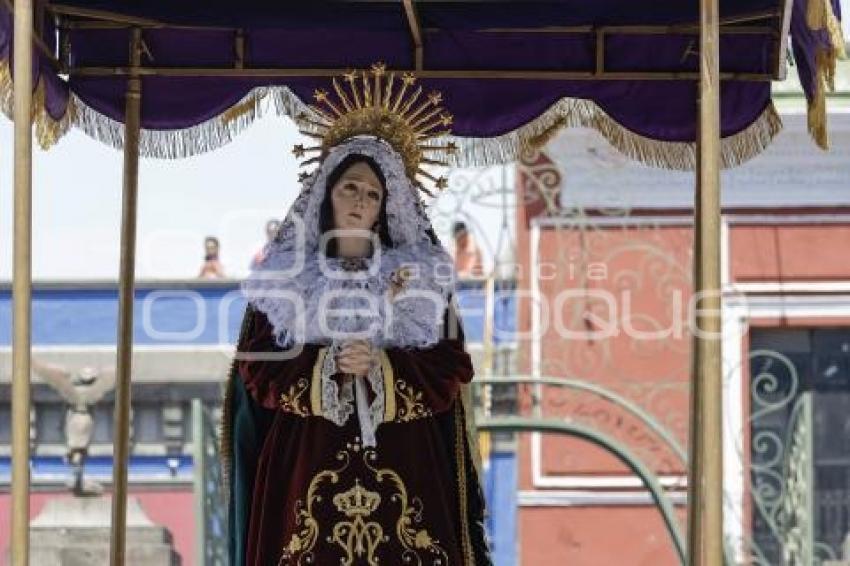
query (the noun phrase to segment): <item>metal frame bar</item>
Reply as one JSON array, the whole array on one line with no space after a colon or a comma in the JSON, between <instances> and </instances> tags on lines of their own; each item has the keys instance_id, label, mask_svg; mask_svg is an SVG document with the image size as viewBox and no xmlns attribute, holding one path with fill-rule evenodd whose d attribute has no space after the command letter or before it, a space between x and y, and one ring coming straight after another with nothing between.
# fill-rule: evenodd
<instances>
[{"instance_id":1,"label":"metal frame bar","mask_svg":"<svg viewBox=\"0 0 850 566\"><path fill-rule=\"evenodd\" d=\"M692 351L691 392L690 468L688 488L688 564L692 566L714 566L723 563L723 510L722 389L720 263L721 234L720 227L720 114L719 31L719 0L700 0L700 67L695 205L694 262L695 297L703 299L697 312Z\"/></svg>"},{"instance_id":2,"label":"metal frame bar","mask_svg":"<svg viewBox=\"0 0 850 566\"><path fill-rule=\"evenodd\" d=\"M128 81L126 97L121 240L121 250L119 276L119 302L115 401L114 418L116 430L114 436L112 515L110 543L110 566L123 566L126 561L126 527L127 473L129 454L129 438L133 328L133 310L135 286L135 257L141 93L141 80L137 73L132 73ZM143 45L141 28L134 28L130 46L131 69L139 69Z\"/></svg>"},{"instance_id":3,"label":"metal frame bar","mask_svg":"<svg viewBox=\"0 0 850 566\"><path fill-rule=\"evenodd\" d=\"M423 78L444 79L588 80L646 81L657 80L699 80L699 73L672 71L646 72L608 72L604 70L605 52L605 35L699 35L699 23L660 25L553 26L540 28L485 28L474 31L484 34L515 33L596 35L596 68L590 72L582 70L496 70L490 69L424 70L424 34L441 32L441 28L422 28L416 12L414 0L403 0L406 21L413 45L414 69L394 69L398 71L413 71ZM719 22L721 35L770 35L776 42L777 61L770 73L723 73L721 80L758 81L769 81L781 78L785 67L779 63L785 56L788 19L787 4L783 10L770 10L726 18ZM230 30L238 35L244 31L230 27L173 25L151 19L131 17L115 13L51 4L49 9L59 16L91 18L90 22L62 19L59 29L121 29L134 26L146 28L196 30ZM229 67L150 67L142 69L141 74L170 77L202 76L209 77L263 77L274 78L308 76L329 77L344 73L348 69L288 68L271 67L246 69L243 64ZM74 76L112 76L129 74L129 69L122 67L94 67L71 68L65 71ZM758 25L762 22L780 20L784 27Z\"/></svg>"},{"instance_id":4,"label":"metal frame bar","mask_svg":"<svg viewBox=\"0 0 850 566\"><path fill-rule=\"evenodd\" d=\"M31 37L31 41L42 53L57 72L61 70L61 66L59 62L52 51L43 40L40 35L40 30L36 30L36 25L40 20L35 20L31 26L32 30ZM14 15L15 9L15 4L12 3L12 0L2 0L3 4L10 13ZM38 8L42 15L47 6L43 5L40 2Z\"/></svg>"},{"instance_id":5,"label":"metal frame bar","mask_svg":"<svg viewBox=\"0 0 850 566\"><path fill-rule=\"evenodd\" d=\"M423 50L422 33L419 21L413 1L414 0L403 0L404 8L414 48L414 54L415 70L423 70L424 53Z\"/></svg>"},{"instance_id":6,"label":"metal frame bar","mask_svg":"<svg viewBox=\"0 0 850 566\"><path fill-rule=\"evenodd\" d=\"M131 16L115 12L64 5L60 3L52 2L46 8L57 15L88 19L92 21L65 21L63 25L67 25L79 29L108 29L132 27L169 28L191 30L236 30L232 26L204 26L181 24L172 24L154 19ZM600 26L578 25L572 26L522 27L510 28L499 27L483 28L474 31L484 33L504 33L508 32L537 33L589 33ZM630 30L643 29L654 29L656 33L681 33L688 30L695 32L699 32L699 22L683 24L657 25L618 25L602 26L608 31L626 33ZM782 17L786 10L764 10L720 19L720 25L724 27L776 19ZM442 29L433 27L419 28L426 33L438 32ZM430 0L415 0L418 4L427 4ZM413 4L414 0L403 0L407 11L407 3ZM354 1L347 3L358 3Z\"/></svg>"},{"instance_id":7,"label":"metal frame bar","mask_svg":"<svg viewBox=\"0 0 850 566\"><path fill-rule=\"evenodd\" d=\"M606 37L611 35L660 36L674 34L693 35L696 42L699 31L699 24L651 25L574 26L538 28L490 28L477 30L478 33L494 34L505 33L529 33L574 34L595 37L595 66L594 70L500 69L462 69L444 70L424 68L423 33L440 32L437 28L421 28L413 0L402 0L413 48L414 69L390 69L397 72L413 72L425 79L530 80L565 80L578 81L591 80L642 81L673 80L698 81L700 76L699 72L683 71L628 71L610 72L605 70L606 52ZM83 77L128 75L133 71L145 76L182 77L264 78L310 77L331 77L345 73L348 69L328 68L247 67L239 47L244 43L244 30L236 28L205 28L186 26L174 26L147 20L143 27L185 29L232 29L236 38L237 64L205 67L143 67L137 71L123 66L82 66L65 69L69 75ZM777 52L784 54L780 31L776 27L751 24L782 17L784 12L773 10L724 19L720 24L722 34L735 35L768 35L775 38ZM126 28L139 19L130 18L128 22L104 21L62 21L59 29L110 28ZM776 78L772 72L758 73L721 73L721 80L768 82ZM52 9L58 13L68 14L77 12L53 4ZM87 17L96 17L88 10L82 10Z\"/></svg>"},{"instance_id":8,"label":"metal frame bar","mask_svg":"<svg viewBox=\"0 0 850 566\"><path fill-rule=\"evenodd\" d=\"M555 26L539 28L484 28L471 31L483 34L523 33L534 34L558 34L562 35L579 34L590 34L597 30L624 35L644 35L699 34L699 24L672 24L670 25L621 25L599 26L586 25L568 26ZM100 19L88 20L75 20L63 19L60 24L62 29L82 30L127 29L133 27L141 27L145 29L159 29L219 31L235 31L239 28L212 26L196 26L177 24L168 24L150 21L146 24L125 23ZM721 34L767 34L780 35L776 28L764 25L743 25L743 21L725 20L721 25ZM443 32L442 28L431 27L423 28L419 27L420 35ZM756 22L780 17L771 11L770 16L759 20L752 19L747 21ZM60 10L52 10L58 16L69 16Z\"/></svg>"},{"instance_id":9,"label":"metal frame bar","mask_svg":"<svg viewBox=\"0 0 850 566\"><path fill-rule=\"evenodd\" d=\"M430 79L524 80L567 80L578 81L582 80L641 81L697 81L700 77L699 72L604 72L598 75L595 71L537 71L477 70L438 70L388 69L393 72L414 72L419 78ZM67 69L68 74L72 76L100 77L111 76L127 76L135 72L142 76L181 77L203 77L241 78L329 77L339 76L349 69L322 69L312 68L306 69L209 67L199 68L143 67L135 71L128 67L79 67ZM758 82L768 82L772 80L772 75L767 73L720 73L719 78L723 80Z\"/></svg>"},{"instance_id":10,"label":"metal frame bar","mask_svg":"<svg viewBox=\"0 0 850 566\"><path fill-rule=\"evenodd\" d=\"M793 0L785 0L784 12L781 20L782 26L780 33L779 40L776 47L774 74L777 80L785 80L787 75L787 67L786 60L789 41L790 23L793 4Z\"/></svg>"},{"instance_id":11,"label":"metal frame bar","mask_svg":"<svg viewBox=\"0 0 850 566\"><path fill-rule=\"evenodd\" d=\"M123 27L166 27L165 24L152 19L129 16L125 14L103 10L75 7L77 6L66 6L52 2L47 8L55 14L76 17L89 18L94 20L119 24Z\"/></svg>"},{"instance_id":12,"label":"metal frame bar","mask_svg":"<svg viewBox=\"0 0 850 566\"><path fill-rule=\"evenodd\" d=\"M633 25L575 26L544 28L494 28L475 30L479 33L517 33L540 34L585 35L600 31L610 34L627 35L699 35L699 24L673 24L671 25ZM721 24L721 34L726 35L773 35L778 37L779 33L775 27L760 25L743 25L735 23ZM425 32L440 32L440 28L426 28Z\"/></svg>"},{"instance_id":13,"label":"metal frame bar","mask_svg":"<svg viewBox=\"0 0 850 566\"><path fill-rule=\"evenodd\" d=\"M11 538L11 565L16 566L29 565L30 425L31 391L30 386L31 342L31 294L32 282L31 259L32 227L32 130L31 126L32 86L33 7L32 0L17 0L14 15L14 40L15 56L13 66L15 80L13 87L14 143L14 203L13 290L12 383L11 391L12 403Z\"/></svg>"}]
</instances>

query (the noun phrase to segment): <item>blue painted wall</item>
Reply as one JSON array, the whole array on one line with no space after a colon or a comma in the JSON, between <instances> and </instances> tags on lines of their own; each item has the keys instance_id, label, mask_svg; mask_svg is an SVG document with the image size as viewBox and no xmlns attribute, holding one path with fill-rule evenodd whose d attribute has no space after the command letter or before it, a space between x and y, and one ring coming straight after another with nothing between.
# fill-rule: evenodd
<instances>
[{"instance_id":1,"label":"blue painted wall","mask_svg":"<svg viewBox=\"0 0 850 566\"><path fill-rule=\"evenodd\" d=\"M234 344L237 337L245 304L236 282L215 283L189 282L151 284L138 283L135 294L134 339L136 344L160 346ZM118 293L114 285L99 283L89 285L69 284L34 285L32 301L33 342L36 346L113 345L116 341ZM490 509L486 523L497 566L513 566L516 562L516 461L514 453L494 452L486 469L484 491ZM132 456L129 471L131 481L180 479L186 481L192 478L192 460L190 456L166 457ZM457 298L467 340L471 343L483 341L484 295L481 282L460 282ZM516 303L512 283L498 283L494 307L494 342L499 343L511 341L516 325ZM35 457L31 463L34 481L71 477L70 470L60 457ZM0 290L0 346L11 346L11 292L7 285ZM110 457L92 457L87 462L87 475L102 481L109 481L112 475L112 462ZM0 458L0 485L9 483L10 463L8 458Z\"/></svg>"},{"instance_id":2,"label":"blue painted wall","mask_svg":"<svg viewBox=\"0 0 850 566\"><path fill-rule=\"evenodd\" d=\"M213 286L200 284L193 288L189 282L171 286L137 285L134 303L134 342L141 345L233 344L237 337L246 302L236 283ZM32 321L33 341L34 345L115 345L118 311L118 293L116 288L100 285L93 288L70 284L65 287L34 288L32 302ZM457 298L468 342L480 342L483 338L484 312L484 295L480 282L459 284ZM516 324L516 307L512 283L497 289L494 311L494 341L499 343L511 340ZM7 288L0 291L0 345L11 345L11 291Z\"/></svg>"},{"instance_id":3,"label":"blue painted wall","mask_svg":"<svg viewBox=\"0 0 850 566\"><path fill-rule=\"evenodd\" d=\"M131 456L129 460L129 481L174 480L191 481L193 477L192 456L176 455L174 456ZM60 479L64 481L72 477L72 469L61 456L38 456L31 458L31 476L35 482ZM86 459L85 475L99 481L111 482L112 477L112 458L107 456L93 456ZM9 457L0 457L0 484L8 484L11 480L11 461Z\"/></svg>"},{"instance_id":4,"label":"blue painted wall","mask_svg":"<svg viewBox=\"0 0 850 566\"><path fill-rule=\"evenodd\" d=\"M485 522L493 554L495 566L514 566L517 562L517 467L516 456L514 452L491 452L488 465L485 469L484 480L485 497L488 505L488 516Z\"/></svg>"}]
</instances>

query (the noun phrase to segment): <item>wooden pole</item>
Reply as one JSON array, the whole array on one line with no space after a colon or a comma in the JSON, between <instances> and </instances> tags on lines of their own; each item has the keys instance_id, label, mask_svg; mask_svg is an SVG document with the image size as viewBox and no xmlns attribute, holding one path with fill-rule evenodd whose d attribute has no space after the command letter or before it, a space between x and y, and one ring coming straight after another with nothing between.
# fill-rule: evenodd
<instances>
[{"instance_id":1,"label":"wooden pole","mask_svg":"<svg viewBox=\"0 0 850 566\"><path fill-rule=\"evenodd\" d=\"M133 308L135 284L135 257L138 175L140 119L141 79L137 72L130 75L126 94L122 213L119 282L119 307L117 349L117 366L114 418L113 486L110 561L111 566L123 566L125 562L126 532L127 471L129 455L129 424L131 400L131 373L133 330ZM130 49L131 69L138 70L141 60L141 29L135 28L132 33Z\"/></svg>"},{"instance_id":2,"label":"wooden pole","mask_svg":"<svg viewBox=\"0 0 850 566\"><path fill-rule=\"evenodd\" d=\"M33 6L31 0L16 0L14 15L13 111L14 121L14 199L13 290L12 385L11 389L12 401L11 542L11 562L13 566L27 566L29 561L30 424L31 298L31 274L32 149L32 52Z\"/></svg>"},{"instance_id":3,"label":"wooden pole","mask_svg":"<svg viewBox=\"0 0 850 566\"><path fill-rule=\"evenodd\" d=\"M695 336L693 344L692 403L692 426L690 451L689 512L689 565L694 566L715 566L723 564L723 517L722 388L720 268L720 89L719 56L719 13L718 0L700 0L700 62L697 179L695 201L695 291L698 297Z\"/></svg>"}]
</instances>

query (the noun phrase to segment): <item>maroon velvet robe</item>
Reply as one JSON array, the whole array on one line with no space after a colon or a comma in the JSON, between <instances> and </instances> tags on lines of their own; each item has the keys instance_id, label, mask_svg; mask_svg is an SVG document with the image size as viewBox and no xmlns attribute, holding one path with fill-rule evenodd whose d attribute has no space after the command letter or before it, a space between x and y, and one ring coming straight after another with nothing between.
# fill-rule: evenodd
<instances>
[{"instance_id":1,"label":"maroon velvet robe","mask_svg":"<svg viewBox=\"0 0 850 566\"><path fill-rule=\"evenodd\" d=\"M241 360L236 367L251 398L262 407L276 410L259 455L248 522L245 564L260 566L280 564L459 565L489 564L482 523L483 501L469 451L462 405L459 395L460 385L473 379L473 368L461 337L444 340L429 349L386 349L384 360L384 421L377 427L375 448L363 448L356 411L342 427L321 416L320 361L326 350L316 345L305 345L297 356L284 361ZM248 335L240 345L240 351L255 352L279 351L266 316L255 311Z\"/></svg>"}]
</instances>

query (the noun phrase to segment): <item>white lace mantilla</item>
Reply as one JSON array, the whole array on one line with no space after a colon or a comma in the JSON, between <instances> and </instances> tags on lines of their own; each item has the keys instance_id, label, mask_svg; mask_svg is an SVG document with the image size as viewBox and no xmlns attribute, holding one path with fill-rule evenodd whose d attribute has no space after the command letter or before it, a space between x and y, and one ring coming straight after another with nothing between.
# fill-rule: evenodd
<instances>
[{"instance_id":1,"label":"white lace mantilla","mask_svg":"<svg viewBox=\"0 0 850 566\"><path fill-rule=\"evenodd\" d=\"M283 222L273 242L269 244L264 259L242 284L243 293L256 308L266 314L275 331L275 339L285 349L296 343L329 344L332 340L367 339L377 346L426 347L435 344L439 339L443 316L456 279L453 259L439 243L433 243L429 235L430 224L417 194L418 190L407 177L402 159L388 144L378 138L363 136L353 138L331 149L317 170L303 182L303 188ZM375 160L385 176L388 228L394 247L378 249L373 257L363 259L366 269L353 271L344 267L345 260L326 257L319 247L319 214L328 176L350 154L366 155ZM411 276L402 292L391 301L388 294L391 276L401 268L407 268Z\"/></svg>"},{"instance_id":2,"label":"white lace mantilla","mask_svg":"<svg viewBox=\"0 0 850 566\"><path fill-rule=\"evenodd\" d=\"M376 348L400 347L423 348L434 345L441 339L444 316L456 277L452 258L439 243L433 243L429 231L431 227L415 187L407 177L402 159L387 143L375 137L359 136L346 141L331 149L318 168L302 182L302 189L282 223L277 235L267 248L264 259L242 284L242 290L249 302L266 315L273 329L275 341L283 348L308 343L330 346L321 369L321 391L323 416L341 427L356 411L365 445L374 445L374 433L384 414L384 387L380 362L374 361L365 380L348 380L340 387L332 377L336 372L336 344L349 340L366 339ZM379 247L373 257L362 259L361 269L350 269L349 260L327 257L320 248L319 215L329 175L350 153L371 157L382 170L386 183L386 213L392 248ZM400 292L393 290L392 281L401 270L408 275ZM366 384L376 393L373 402L368 403Z\"/></svg>"},{"instance_id":3,"label":"white lace mantilla","mask_svg":"<svg viewBox=\"0 0 850 566\"><path fill-rule=\"evenodd\" d=\"M363 259L368 269L349 271L341 267L341 260L314 254L306 258L301 269L290 277L281 277L278 271L255 271L242 285L242 292L255 307L266 315L273 329L276 342L284 349L298 343L329 344L334 341L366 339L377 347L409 347L422 348L437 344L441 335L444 315L453 287L453 271L446 279L439 275L447 264L451 270L451 257L440 247L429 244L384 250L379 258ZM411 274L400 293L392 295L391 279L401 268ZM288 262L296 252L284 252L267 259L266 265L278 266Z\"/></svg>"}]
</instances>

